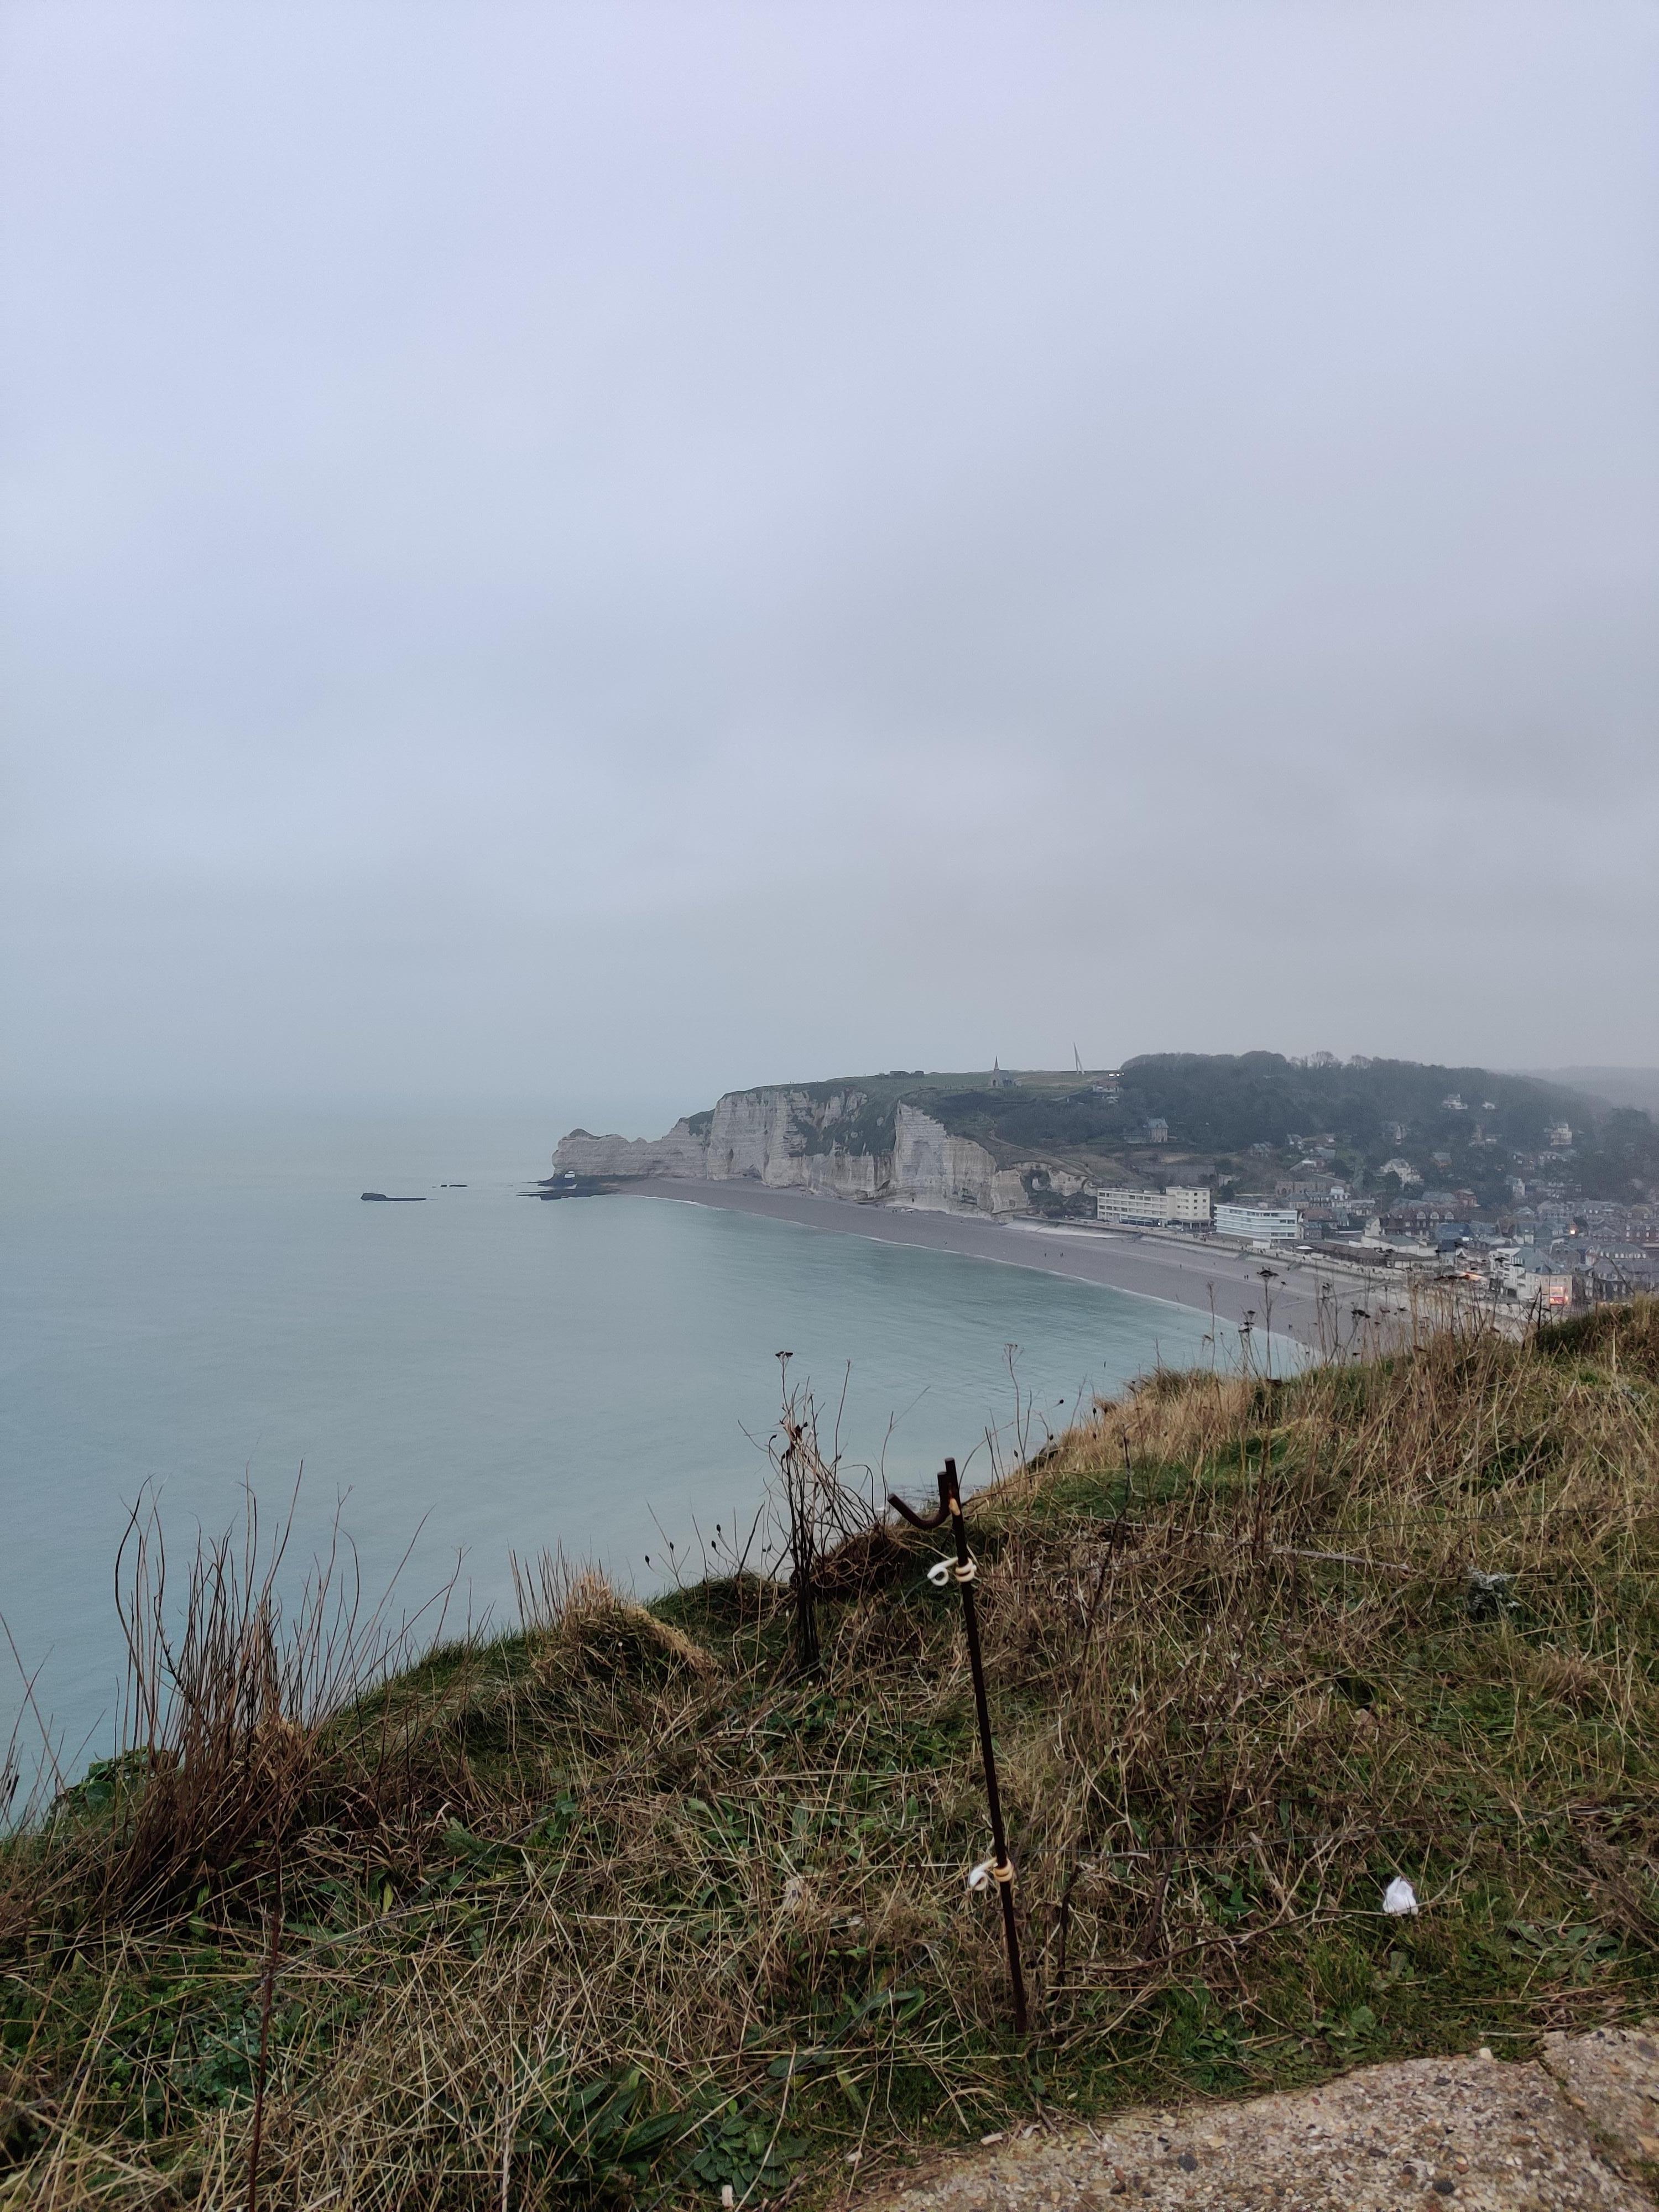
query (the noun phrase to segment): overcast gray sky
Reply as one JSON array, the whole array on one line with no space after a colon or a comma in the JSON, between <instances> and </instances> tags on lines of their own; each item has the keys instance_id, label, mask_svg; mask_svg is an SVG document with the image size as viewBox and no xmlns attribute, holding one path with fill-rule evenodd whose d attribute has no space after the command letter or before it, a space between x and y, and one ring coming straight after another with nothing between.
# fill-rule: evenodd
<instances>
[{"instance_id":1,"label":"overcast gray sky","mask_svg":"<svg viewBox=\"0 0 1659 2212\"><path fill-rule=\"evenodd\" d=\"M1626 4L704 4L7 0L0 13L8 1057L24 1091L435 1097L683 1092L870 1066L1106 1062L1146 1049L1326 1048L1516 1064L1659 1061L1659 10Z\"/></svg>"}]
</instances>

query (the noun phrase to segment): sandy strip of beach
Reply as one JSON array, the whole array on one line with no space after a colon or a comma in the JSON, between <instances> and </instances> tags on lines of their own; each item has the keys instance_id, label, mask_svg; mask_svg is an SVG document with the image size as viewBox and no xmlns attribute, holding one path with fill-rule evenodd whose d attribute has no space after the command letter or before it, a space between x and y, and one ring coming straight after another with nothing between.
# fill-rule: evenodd
<instances>
[{"instance_id":1,"label":"sandy strip of beach","mask_svg":"<svg viewBox=\"0 0 1659 2212\"><path fill-rule=\"evenodd\" d=\"M825 1231L997 1261L1194 1309L1237 1328L1248 1310L1258 1328L1266 1320L1266 1295L1272 1291L1272 1329L1313 1349L1320 1343L1320 1297L1323 1289L1330 1315L1347 1334L1352 1309L1365 1293L1303 1261L1264 1257L1195 1241L1190 1245L1090 1228L993 1219L971 1214L860 1203L741 1181L721 1182L653 1177L622 1184L628 1194L738 1210ZM1260 1271L1271 1264L1278 1279L1264 1285Z\"/></svg>"}]
</instances>

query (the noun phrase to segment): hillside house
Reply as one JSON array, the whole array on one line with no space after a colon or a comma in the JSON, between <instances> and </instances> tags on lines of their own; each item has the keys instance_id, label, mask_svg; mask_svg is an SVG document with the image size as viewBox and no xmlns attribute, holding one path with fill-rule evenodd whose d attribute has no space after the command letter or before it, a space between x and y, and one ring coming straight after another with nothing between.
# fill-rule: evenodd
<instances>
[{"instance_id":1,"label":"hillside house","mask_svg":"<svg viewBox=\"0 0 1659 2212\"><path fill-rule=\"evenodd\" d=\"M1625 1253L1618 1255L1595 1254L1589 1255L1583 1274L1588 1293L1593 1303L1621 1303L1639 1296L1652 1295L1659 1285L1659 1257L1644 1253Z\"/></svg>"},{"instance_id":2,"label":"hillside house","mask_svg":"<svg viewBox=\"0 0 1659 2212\"><path fill-rule=\"evenodd\" d=\"M1534 1245L1494 1247L1490 1256L1490 1277L1494 1291L1504 1298L1550 1311L1563 1311L1571 1304L1573 1285L1572 1270L1557 1262L1548 1252Z\"/></svg>"}]
</instances>

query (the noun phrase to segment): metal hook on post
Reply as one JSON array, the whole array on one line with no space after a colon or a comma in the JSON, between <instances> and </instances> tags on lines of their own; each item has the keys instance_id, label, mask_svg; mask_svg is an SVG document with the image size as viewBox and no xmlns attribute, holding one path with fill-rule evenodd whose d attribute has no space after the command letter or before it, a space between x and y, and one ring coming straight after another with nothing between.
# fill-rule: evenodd
<instances>
[{"instance_id":1,"label":"metal hook on post","mask_svg":"<svg viewBox=\"0 0 1659 2212\"><path fill-rule=\"evenodd\" d=\"M924 1533L950 1524L954 1537L955 1560L939 1562L928 1576L937 1587L954 1579L960 1591L974 1692L993 1844L993 1857L988 1867L1000 1896L1007 1954L1016 2033L1024 2037L1028 2028L1027 2006L1013 1895L1013 1870L1007 1850L999 1790L974 1589L977 1569L969 1548L965 1520L955 1461L948 1457L938 1479L940 1503L937 1513L924 1517L895 1496L890 1501L905 1521Z\"/></svg>"}]
</instances>

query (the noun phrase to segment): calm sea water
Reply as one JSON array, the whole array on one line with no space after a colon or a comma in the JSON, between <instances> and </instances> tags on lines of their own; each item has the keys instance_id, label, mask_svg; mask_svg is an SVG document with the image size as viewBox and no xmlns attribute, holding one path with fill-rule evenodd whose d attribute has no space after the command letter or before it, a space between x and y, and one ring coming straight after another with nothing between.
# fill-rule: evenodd
<instances>
[{"instance_id":1,"label":"calm sea water","mask_svg":"<svg viewBox=\"0 0 1659 2212\"><path fill-rule=\"evenodd\" d=\"M0 1613L74 1763L106 1748L113 1727L121 1656L111 1574L129 1507L155 1485L175 1546L230 1523L250 1480L265 1511L285 1506L302 1464L297 1554L307 1559L337 1508L376 1594L415 1537L398 1592L416 1603L460 1565L459 1616L512 1618L509 1554L557 1545L643 1589L659 1585L668 1540L696 1552L693 1527L748 1525L767 1481L763 1444L778 1407L778 1350L832 1407L846 1389L842 1446L901 1484L926 1486L945 1452L988 1472L987 1427L1008 1438L1015 1407L1006 1347L1041 1422L1063 1425L1080 1395L1201 1354L1202 1316L1041 1274L681 1204L618 1198L545 1204L520 1195L568 1119L555 1113L471 1117L7 1117L0 1235ZM0 1638L0 1726L17 1712L21 1681ZM424 1194L422 1205L362 1205L363 1188Z\"/></svg>"}]
</instances>

